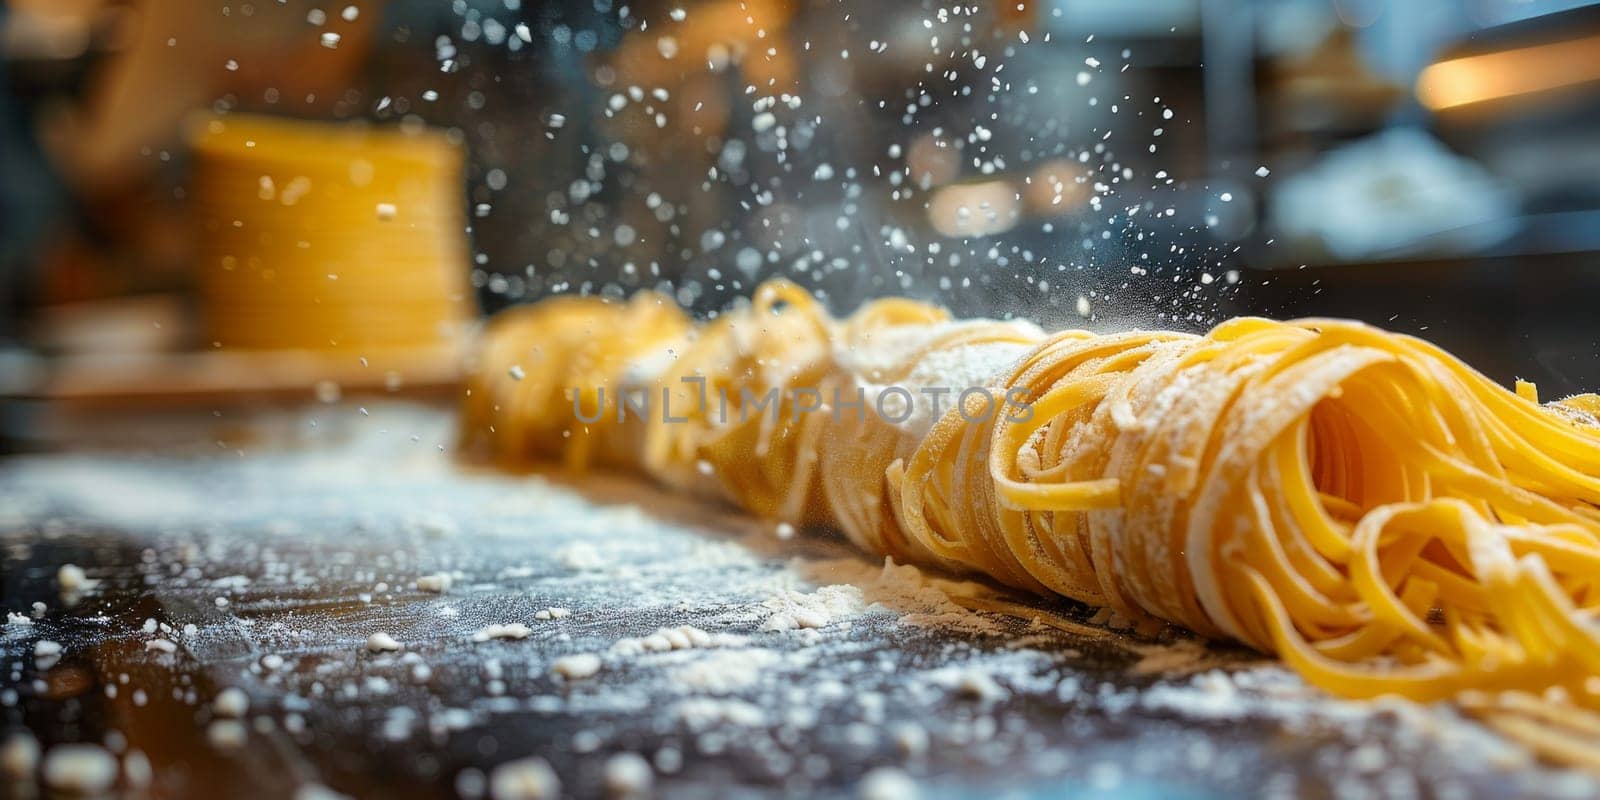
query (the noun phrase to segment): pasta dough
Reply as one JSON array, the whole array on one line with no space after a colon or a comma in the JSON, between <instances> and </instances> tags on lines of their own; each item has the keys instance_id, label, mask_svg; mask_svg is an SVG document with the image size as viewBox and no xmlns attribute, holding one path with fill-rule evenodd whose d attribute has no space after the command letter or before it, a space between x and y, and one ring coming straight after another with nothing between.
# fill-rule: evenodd
<instances>
[{"instance_id":1,"label":"pasta dough","mask_svg":"<svg viewBox=\"0 0 1600 800\"><path fill-rule=\"evenodd\" d=\"M768 518L837 529L858 546L902 561L985 575L1013 587L1111 608L1132 620L1170 623L1276 654L1315 685L1347 698L1395 694L1421 701L1454 700L1548 757L1600 769L1600 475L1600 397L1584 395L1541 406L1531 383L1506 391L1429 342L1348 321L1233 319L1200 336L1163 332L1047 334L1027 322L953 321L939 308L900 299L881 300L837 321L792 283L763 284L750 305L695 327L665 298L644 293L626 304L566 297L513 311L490 323L465 407L462 444L507 463L559 456L580 465L596 452L672 486L728 501ZM629 392L659 393L662 408L626 408ZM885 409L885 396L909 400L915 408ZM924 407L940 388L944 410Z\"/></svg>"}]
</instances>

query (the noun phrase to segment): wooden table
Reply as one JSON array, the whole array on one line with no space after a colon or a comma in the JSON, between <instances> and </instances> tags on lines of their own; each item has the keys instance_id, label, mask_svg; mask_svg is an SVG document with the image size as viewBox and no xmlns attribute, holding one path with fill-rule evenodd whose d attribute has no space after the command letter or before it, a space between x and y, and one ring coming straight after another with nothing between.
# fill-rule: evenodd
<instances>
[{"instance_id":1,"label":"wooden table","mask_svg":"<svg viewBox=\"0 0 1600 800\"><path fill-rule=\"evenodd\" d=\"M45 744L90 740L142 751L155 767L151 797L287 797L309 783L370 797L471 797L495 765L534 753L551 763L567 796L599 796L611 755L636 752L654 763L656 792L665 796L854 795L874 768L912 778L921 797L1542 796L1595 793L1592 779L1542 768L1445 708L1331 701L1247 653L1182 640L1071 634L1012 617L964 614L949 625L927 617L940 609L875 584L878 566L818 532L780 541L771 526L694 504L626 479L491 475L453 462L448 412L394 404L317 406L250 421L272 434L217 446L216 420L204 414L158 448L131 452L78 443L62 452L0 460L0 606L25 615L36 600L47 608L31 625L8 625L1 640L0 731L28 730ZM762 631L784 601L830 584L862 589L864 603L809 631ZM626 655L617 642L686 624L723 639L715 647ZM72 562L100 584L69 606L55 586L58 567ZM217 723L212 701L225 686L243 689L250 707L238 725ZM559 657L598 653L604 665L595 677L568 681L551 673ZM484 625L525 623L527 639L473 642ZM416 590L416 578L444 571L456 578L443 595ZM379 630L404 644L402 653L371 654L365 644ZM65 645L54 664L33 657L41 638ZM156 638L177 644L172 654L149 649ZM539 619L551 607L571 610L563 619ZM1090 609L1054 607L1080 620Z\"/></svg>"}]
</instances>

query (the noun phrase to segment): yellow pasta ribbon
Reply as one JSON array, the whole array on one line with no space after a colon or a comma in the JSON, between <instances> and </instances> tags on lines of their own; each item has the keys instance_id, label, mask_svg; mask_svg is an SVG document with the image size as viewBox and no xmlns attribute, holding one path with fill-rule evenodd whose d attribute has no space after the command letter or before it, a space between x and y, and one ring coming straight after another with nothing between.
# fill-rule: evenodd
<instances>
[{"instance_id":1,"label":"yellow pasta ribbon","mask_svg":"<svg viewBox=\"0 0 1600 800\"><path fill-rule=\"evenodd\" d=\"M861 548L903 561L987 576L1012 587L1111 608L1136 622L1167 623L1276 654L1312 684L1346 698L1398 695L1420 701L1452 700L1549 759L1600 770L1600 403L1591 393L1540 405L1537 387L1523 380L1508 391L1428 342L1345 320L1229 319L1202 336L1165 332L1047 334L1025 322L954 321L940 308L904 299L879 300L838 321L793 283L760 286L751 304L696 325L660 295L641 294L629 302L560 298L502 313L485 330L462 413L463 447L506 464L548 459L637 470L673 487L734 504L766 518L836 529ZM888 387L904 388L914 407L885 414ZM631 416L623 398L642 391L662 405ZM942 409L922 409L929 386L947 390Z\"/></svg>"}]
</instances>

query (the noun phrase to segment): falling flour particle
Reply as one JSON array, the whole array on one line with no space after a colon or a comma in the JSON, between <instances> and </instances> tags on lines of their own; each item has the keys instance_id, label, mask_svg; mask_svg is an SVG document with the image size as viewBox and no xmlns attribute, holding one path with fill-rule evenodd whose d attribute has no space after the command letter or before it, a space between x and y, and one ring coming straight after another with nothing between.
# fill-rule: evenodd
<instances>
[{"instance_id":1,"label":"falling flour particle","mask_svg":"<svg viewBox=\"0 0 1600 800\"><path fill-rule=\"evenodd\" d=\"M637 753L625 752L611 756L605 763L603 779L607 796L614 798L636 798L649 796L653 781L653 771L648 761Z\"/></svg>"},{"instance_id":2,"label":"falling flour particle","mask_svg":"<svg viewBox=\"0 0 1600 800\"><path fill-rule=\"evenodd\" d=\"M492 770L488 780L490 797L494 800L552 800L560 795L560 781L547 762L539 756L525 758L501 764Z\"/></svg>"},{"instance_id":3,"label":"falling flour particle","mask_svg":"<svg viewBox=\"0 0 1600 800\"><path fill-rule=\"evenodd\" d=\"M457 773L454 782L457 795L465 800L475 800L484 796L486 790L487 778L481 770L468 766Z\"/></svg>"},{"instance_id":4,"label":"falling flour particle","mask_svg":"<svg viewBox=\"0 0 1600 800\"><path fill-rule=\"evenodd\" d=\"M63 650L63 646L58 642L50 640L40 640L35 644L34 651L35 657L40 659L53 658L59 656Z\"/></svg>"},{"instance_id":5,"label":"falling flour particle","mask_svg":"<svg viewBox=\"0 0 1600 800\"><path fill-rule=\"evenodd\" d=\"M19 627L32 625L34 620L24 614L13 612L8 612L6 625Z\"/></svg>"},{"instance_id":6,"label":"falling flour particle","mask_svg":"<svg viewBox=\"0 0 1600 800\"><path fill-rule=\"evenodd\" d=\"M0 747L0 773L12 781L20 782L31 778L38 765L40 757L40 744L30 732L20 731L10 735Z\"/></svg>"},{"instance_id":7,"label":"falling flour particle","mask_svg":"<svg viewBox=\"0 0 1600 800\"><path fill-rule=\"evenodd\" d=\"M526 373L523 367L519 365L512 365L508 370L508 374L513 380L520 381L526 377Z\"/></svg>"},{"instance_id":8,"label":"falling flour particle","mask_svg":"<svg viewBox=\"0 0 1600 800\"><path fill-rule=\"evenodd\" d=\"M535 618L541 620L558 620L568 617L571 613L569 609L558 607L551 607L539 611L535 613Z\"/></svg>"},{"instance_id":9,"label":"falling flour particle","mask_svg":"<svg viewBox=\"0 0 1600 800\"><path fill-rule=\"evenodd\" d=\"M173 642L164 638L158 638L146 642L146 652L158 652L167 654L171 654L177 652L177 645Z\"/></svg>"},{"instance_id":10,"label":"falling flour particle","mask_svg":"<svg viewBox=\"0 0 1600 800\"><path fill-rule=\"evenodd\" d=\"M479 643L485 642L495 639L518 640L527 638L533 632L527 625L520 623L511 623L509 624L493 624L483 627L472 635L472 641Z\"/></svg>"},{"instance_id":11,"label":"falling flour particle","mask_svg":"<svg viewBox=\"0 0 1600 800\"><path fill-rule=\"evenodd\" d=\"M213 701L213 711L220 717L237 719L243 717L249 709L249 698L240 688L230 687L221 691Z\"/></svg>"},{"instance_id":12,"label":"falling flour particle","mask_svg":"<svg viewBox=\"0 0 1600 800\"><path fill-rule=\"evenodd\" d=\"M448 592L453 582L451 576L446 573L436 573L418 577L416 581L416 586L419 591L438 594Z\"/></svg>"},{"instance_id":13,"label":"falling flour particle","mask_svg":"<svg viewBox=\"0 0 1600 800\"><path fill-rule=\"evenodd\" d=\"M145 789L153 782L153 768L149 759L142 750L135 748L128 751L123 758L123 772L126 777L126 783L130 789Z\"/></svg>"},{"instance_id":14,"label":"falling flour particle","mask_svg":"<svg viewBox=\"0 0 1600 800\"><path fill-rule=\"evenodd\" d=\"M559 658L552 664L551 672L568 680L578 680L592 677L600 671L603 662L598 654L585 653L566 656Z\"/></svg>"},{"instance_id":15,"label":"falling flour particle","mask_svg":"<svg viewBox=\"0 0 1600 800\"><path fill-rule=\"evenodd\" d=\"M57 575L58 586L63 593L76 592L88 588L90 583L84 570L79 566L70 563L62 565L58 570Z\"/></svg>"},{"instance_id":16,"label":"falling flour particle","mask_svg":"<svg viewBox=\"0 0 1600 800\"><path fill-rule=\"evenodd\" d=\"M891 732L891 736L900 754L906 758L917 758L926 753L929 745L929 738L925 728L913 722L906 722L896 726Z\"/></svg>"},{"instance_id":17,"label":"falling flour particle","mask_svg":"<svg viewBox=\"0 0 1600 800\"><path fill-rule=\"evenodd\" d=\"M895 767L887 766L874 769L866 774L857 787L857 796L863 800L912 800L918 796L917 785L905 772Z\"/></svg>"},{"instance_id":18,"label":"falling flour particle","mask_svg":"<svg viewBox=\"0 0 1600 800\"><path fill-rule=\"evenodd\" d=\"M98 795L108 792L115 784L119 768L116 758L102 746L91 744L68 744L54 747L46 754L43 764L43 779L46 786L60 792L85 795Z\"/></svg>"},{"instance_id":19,"label":"falling flour particle","mask_svg":"<svg viewBox=\"0 0 1600 800\"><path fill-rule=\"evenodd\" d=\"M247 739L247 729L241 721L233 719L221 719L213 721L207 728L206 736L209 743L216 748L226 750L237 749L243 747Z\"/></svg>"},{"instance_id":20,"label":"falling flour particle","mask_svg":"<svg viewBox=\"0 0 1600 800\"><path fill-rule=\"evenodd\" d=\"M336 403L342 398L342 388L337 382L329 380L320 380L313 386L314 394L319 403L330 404Z\"/></svg>"},{"instance_id":21,"label":"falling flour particle","mask_svg":"<svg viewBox=\"0 0 1600 800\"><path fill-rule=\"evenodd\" d=\"M366 649L371 653L394 652L401 650L403 646L389 634L381 631L370 635L366 642Z\"/></svg>"}]
</instances>

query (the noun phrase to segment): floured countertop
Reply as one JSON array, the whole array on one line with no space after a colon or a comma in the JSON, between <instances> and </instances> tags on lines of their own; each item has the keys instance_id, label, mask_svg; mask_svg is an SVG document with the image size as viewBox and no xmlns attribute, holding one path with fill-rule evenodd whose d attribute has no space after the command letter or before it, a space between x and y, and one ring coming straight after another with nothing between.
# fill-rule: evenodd
<instances>
[{"instance_id":1,"label":"floured countertop","mask_svg":"<svg viewBox=\"0 0 1600 800\"><path fill-rule=\"evenodd\" d=\"M15 797L49 783L162 797L491 796L730 796L790 794L880 797L1105 796L1158 797L1588 797L1600 790L1586 775L1545 768L1446 707L1329 700L1269 661L1170 635L1159 641L1095 632L1073 633L1015 617L971 612L949 598L993 590L876 562L821 534L791 531L692 503L624 478L492 475L451 461L449 414L411 407L328 406L251 421L168 426L156 450L79 450L0 461L0 611L11 614L0 639L0 774ZM1075 620L1099 619L1091 609L1053 608Z\"/></svg>"}]
</instances>

